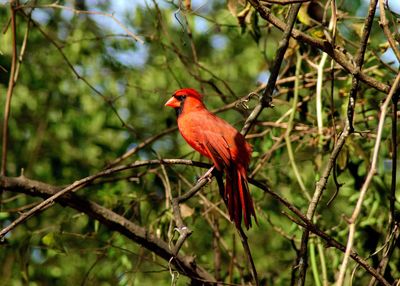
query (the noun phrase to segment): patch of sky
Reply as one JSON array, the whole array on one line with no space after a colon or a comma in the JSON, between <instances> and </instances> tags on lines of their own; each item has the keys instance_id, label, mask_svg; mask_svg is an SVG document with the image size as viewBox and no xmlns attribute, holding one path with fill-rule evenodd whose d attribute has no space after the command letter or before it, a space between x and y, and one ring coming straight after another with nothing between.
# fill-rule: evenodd
<instances>
[{"instance_id":1,"label":"patch of sky","mask_svg":"<svg viewBox=\"0 0 400 286\"><path fill-rule=\"evenodd\" d=\"M36 263L37 264L41 264L45 262L46 260L46 259L43 255L40 249L36 248L34 248L31 252L31 257L32 261Z\"/></svg>"},{"instance_id":2,"label":"patch of sky","mask_svg":"<svg viewBox=\"0 0 400 286\"><path fill-rule=\"evenodd\" d=\"M140 68L144 66L147 62L149 55L149 51L148 47L144 44L137 44L135 49L133 50L118 50L112 47L107 47L106 50L109 56L110 56L121 64L127 67Z\"/></svg>"},{"instance_id":3,"label":"patch of sky","mask_svg":"<svg viewBox=\"0 0 400 286\"><path fill-rule=\"evenodd\" d=\"M117 82L117 88L118 92L120 95L124 95L126 91L126 82L121 80Z\"/></svg>"},{"instance_id":4,"label":"patch of sky","mask_svg":"<svg viewBox=\"0 0 400 286\"><path fill-rule=\"evenodd\" d=\"M400 15L400 1L398 0L388 0L386 1L387 5L387 8L394 13L396 13L399 17Z\"/></svg>"},{"instance_id":5,"label":"patch of sky","mask_svg":"<svg viewBox=\"0 0 400 286\"><path fill-rule=\"evenodd\" d=\"M192 10L197 13L209 13L212 9L212 7L213 1L209 0L192 0L191 2Z\"/></svg>"},{"instance_id":6,"label":"patch of sky","mask_svg":"<svg viewBox=\"0 0 400 286\"><path fill-rule=\"evenodd\" d=\"M392 171L392 167L393 163L391 159L387 158L386 157L383 161L383 171L386 173L390 173Z\"/></svg>"},{"instance_id":7,"label":"patch of sky","mask_svg":"<svg viewBox=\"0 0 400 286\"><path fill-rule=\"evenodd\" d=\"M134 28L130 24L131 22L126 20L128 13L131 17L135 17L134 16L135 7L138 5L137 1L120 1L110 1L110 7L105 11L104 11L98 7L101 7L100 3L104 1L88 1L87 3L89 11L99 12L104 13L111 14L128 29L135 34L136 32ZM126 34L125 30L121 27L119 23L110 17L105 15L97 14L88 15L105 31L109 31L116 34Z\"/></svg>"},{"instance_id":8,"label":"patch of sky","mask_svg":"<svg viewBox=\"0 0 400 286\"><path fill-rule=\"evenodd\" d=\"M210 28L208 21L203 18L199 17L195 17L194 20L194 29L199 33L206 33Z\"/></svg>"},{"instance_id":9,"label":"patch of sky","mask_svg":"<svg viewBox=\"0 0 400 286\"><path fill-rule=\"evenodd\" d=\"M153 1L151 0L135 0L131 1L121 0L112 1L116 3L113 4L124 7L126 7L128 3L130 7L134 7L138 6L142 8L154 8L155 6ZM162 1L157 1L157 4L160 9L165 9L171 7L171 1L167 1L166 0Z\"/></svg>"},{"instance_id":10,"label":"patch of sky","mask_svg":"<svg viewBox=\"0 0 400 286\"><path fill-rule=\"evenodd\" d=\"M62 9L61 12L61 17L66 21L71 21L75 14L74 11L67 9ZM70 8L74 8L71 2L67 2L63 5Z\"/></svg>"},{"instance_id":11,"label":"patch of sky","mask_svg":"<svg viewBox=\"0 0 400 286\"><path fill-rule=\"evenodd\" d=\"M229 41L227 37L223 35L218 35L218 34L210 37L210 43L213 49L214 48L216 50L222 50L227 46L228 42Z\"/></svg>"},{"instance_id":12,"label":"patch of sky","mask_svg":"<svg viewBox=\"0 0 400 286\"><path fill-rule=\"evenodd\" d=\"M400 64L395 55L392 49L390 48L389 48L385 51L386 52L382 54L381 59L384 62L388 64L394 68L397 69L399 68Z\"/></svg>"},{"instance_id":13,"label":"patch of sky","mask_svg":"<svg viewBox=\"0 0 400 286\"><path fill-rule=\"evenodd\" d=\"M65 41L66 41L70 33L70 29L68 28L64 25L59 25L58 33L57 36L58 34L58 39Z\"/></svg>"},{"instance_id":14,"label":"patch of sky","mask_svg":"<svg viewBox=\"0 0 400 286\"><path fill-rule=\"evenodd\" d=\"M148 47L144 44L136 43L134 49L130 50L119 50L109 46L106 49L108 55L121 64L127 67L140 68L146 64L149 56ZM134 12L137 6L142 4L143 1L127 1L117 0L109 2L110 8L105 12L110 13L128 29L133 33L136 34L135 28L130 25L131 23L126 17L129 12L131 17L134 17ZM114 20L110 17L102 15L91 15L92 19L105 31L108 31L115 34L126 34L125 30ZM88 10L93 11L104 12L97 7L105 1L88 1Z\"/></svg>"},{"instance_id":15,"label":"patch of sky","mask_svg":"<svg viewBox=\"0 0 400 286\"><path fill-rule=\"evenodd\" d=\"M260 72L257 77L257 83L262 84L266 84L270 76L270 72L269 70L265 70L261 72Z\"/></svg>"},{"instance_id":16,"label":"patch of sky","mask_svg":"<svg viewBox=\"0 0 400 286\"><path fill-rule=\"evenodd\" d=\"M163 152L166 150L172 150L174 147L173 141L169 138L165 138L164 140L159 140L155 142L152 146L153 149L157 152Z\"/></svg>"},{"instance_id":17,"label":"patch of sky","mask_svg":"<svg viewBox=\"0 0 400 286\"><path fill-rule=\"evenodd\" d=\"M122 120L126 121L128 120L130 116L130 112L128 108L124 107L120 108L119 107L118 112L119 116L123 119Z\"/></svg>"},{"instance_id":18,"label":"patch of sky","mask_svg":"<svg viewBox=\"0 0 400 286\"><path fill-rule=\"evenodd\" d=\"M142 150L138 152L138 156L140 160L149 160L150 158L150 157L147 151ZM154 156L154 153L153 154Z\"/></svg>"},{"instance_id":19,"label":"patch of sky","mask_svg":"<svg viewBox=\"0 0 400 286\"><path fill-rule=\"evenodd\" d=\"M51 18L53 13L53 11L49 9L34 9L32 12L32 19L36 22L42 25L47 25Z\"/></svg>"},{"instance_id":20,"label":"patch of sky","mask_svg":"<svg viewBox=\"0 0 400 286\"><path fill-rule=\"evenodd\" d=\"M398 0L386 0L385 3L385 8L388 9L399 16L400 16L400 1ZM362 17L366 16L368 12L368 8L370 3L370 0L363 0L359 8L356 13L357 16ZM376 10L376 15L374 16L379 16L380 12L379 4L378 3Z\"/></svg>"},{"instance_id":21,"label":"patch of sky","mask_svg":"<svg viewBox=\"0 0 400 286\"><path fill-rule=\"evenodd\" d=\"M77 73L81 76L85 76L84 72L85 72L84 68L80 65L74 65L73 67Z\"/></svg>"}]
</instances>

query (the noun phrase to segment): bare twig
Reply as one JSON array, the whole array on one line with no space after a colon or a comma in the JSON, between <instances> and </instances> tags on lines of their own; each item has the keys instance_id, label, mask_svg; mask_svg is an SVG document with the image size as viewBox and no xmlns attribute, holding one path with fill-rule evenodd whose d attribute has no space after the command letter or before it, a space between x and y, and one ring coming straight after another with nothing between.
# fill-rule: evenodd
<instances>
[{"instance_id":1,"label":"bare twig","mask_svg":"<svg viewBox=\"0 0 400 286\"><path fill-rule=\"evenodd\" d=\"M145 166L163 164L179 164L203 166L210 166L210 165L203 163L198 162L194 163L190 160L174 159L165 159L163 160L157 160L141 161L135 162L131 164L119 166L114 168L107 169L98 173L94 175L89 176L79 180L64 188L52 196L37 205L33 208L26 212L21 214L20 217L15 220L6 227L0 231L0 239L6 235L10 231L20 224L36 214L43 211L53 204L54 204L55 200L60 197L67 193L76 191L88 185L97 179L103 177L111 175L115 173L134 168ZM205 179L204 185L207 181Z\"/></svg>"},{"instance_id":2,"label":"bare twig","mask_svg":"<svg viewBox=\"0 0 400 286\"><path fill-rule=\"evenodd\" d=\"M291 36L295 39L310 45L325 52L348 72L358 79L372 87L378 90L383 92L388 93L390 88L389 86L362 72L355 66L351 62L348 57L343 51L337 47L333 47L332 44L325 40L318 39L310 36L298 30L292 29ZM272 14L269 9L264 6L257 0L250 0L250 2L259 13L261 17L269 22L282 31L286 29L288 25L277 17Z\"/></svg>"},{"instance_id":3,"label":"bare twig","mask_svg":"<svg viewBox=\"0 0 400 286\"><path fill-rule=\"evenodd\" d=\"M318 77L317 75L316 96L316 112L317 118L318 134L320 137L320 142L322 142L323 128L322 104L322 94L323 74L324 68L327 58L327 53L323 53L320 61L317 67L317 71Z\"/></svg>"},{"instance_id":4,"label":"bare twig","mask_svg":"<svg viewBox=\"0 0 400 286\"><path fill-rule=\"evenodd\" d=\"M293 171L300 187L305 197L311 202L311 198L305 187L299 171L296 164L294 154L292 148L290 137L290 134L293 128L293 122L296 111L298 100L298 91L299 81L298 77L300 73L301 68L302 58L299 52L297 52L296 70L295 74L297 79L295 82L295 87L294 91L293 102L290 116L287 124L287 128L285 134L285 140L288 154L290 162L292 166Z\"/></svg>"},{"instance_id":5,"label":"bare twig","mask_svg":"<svg viewBox=\"0 0 400 286\"><path fill-rule=\"evenodd\" d=\"M158 238L146 229L137 225L131 221L108 209L93 202L80 197L76 194L67 193L55 200L62 205L66 205L81 212L85 213L89 217L97 220L104 225L120 233L167 261L174 256L173 264L179 272L189 277L194 281L198 280L207 285L213 285L215 278L203 268L197 264L191 256L175 255L170 249L167 242ZM60 188L55 186L50 185L23 177L17 177L13 178L0 176L0 187L8 191L46 198L52 198L60 192Z\"/></svg>"},{"instance_id":6,"label":"bare twig","mask_svg":"<svg viewBox=\"0 0 400 286\"><path fill-rule=\"evenodd\" d=\"M133 148L129 150L109 164L107 165L106 169L108 169L117 165L131 156L135 154L142 149L165 135L173 132L177 130L177 126L174 126L163 131L144 140L139 144Z\"/></svg>"},{"instance_id":7,"label":"bare twig","mask_svg":"<svg viewBox=\"0 0 400 286\"><path fill-rule=\"evenodd\" d=\"M350 93L350 97L347 112L348 117L343 131L340 135L338 140L329 158L329 160L321 176L316 185L313 197L307 211L307 217L310 221L314 216L317 207L327 183L332 170L336 164L336 160L344 145L347 138L352 132L352 124L351 124L354 112L355 100L358 89L359 80L354 76ZM356 57L356 64L360 72L364 61L364 55L366 48L375 13L375 8L378 0L373 0L370 4L367 18L365 20L362 37L361 38L361 44ZM309 236L309 230L304 230L302 237L300 250L298 258L298 264L294 270L298 272L297 285L304 285L306 276L306 271L308 266L307 261L307 247Z\"/></svg>"},{"instance_id":8,"label":"bare twig","mask_svg":"<svg viewBox=\"0 0 400 286\"><path fill-rule=\"evenodd\" d=\"M284 56L289 44L289 40L297 17L298 12L302 4L297 3L292 5L290 9L285 29L279 44L275 59L267 85L264 90L262 95L260 99L260 103L256 106L247 119L241 131L242 134L245 135L250 131L250 129L255 122L262 111L266 107L272 107L272 95L275 88L276 83ZM256 9L259 7L264 7L256 0L248 0Z\"/></svg>"},{"instance_id":9,"label":"bare twig","mask_svg":"<svg viewBox=\"0 0 400 286\"><path fill-rule=\"evenodd\" d=\"M390 46L394 53L397 59L397 61L400 61L400 51L398 46L389 28L388 23L385 12L384 4L384 0L379 0L380 21L379 23L382 28L385 35L388 41Z\"/></svg>"},{"instance_id":10,"label":"bare twig","mask_svg":"<svg viewBox=\"0 0 400 286\"><path fill-rule=\"evenodd\" d=\"M264 2L274 4L285 5L299 3L304 3L312 1L310 0L260 0L260 2Z\"/></svg>"},{"instance_id":11,"label":"bare twig","mask_svg":"<svg viewBox=\"0 0 400 286\"><path fill-rule=\"evenodd\" d=\"M16 28L16 7L18 4L17 0L10 1L11 21L12 45L12 56L11 69L9 77L8 89L7 90L6 101L4 109L4 115L2 141L2 151L1 172L0 170L1 175L5 175L6 173L7 156L8 142L8 125L11 105L11 101L15 84L14 78L15 80L17 61L17 46L16 39L17 35Z\"/></svg>"},{"instance_id":12,"label":"bare twig","mask_svg":"<svg viewBox=\"0 0 400 286\"><path fill-rule=\"evenodd\" d=\"M174 256L167 243L155 237L145 229L137 225L115 213L99 205L81 198L75 193L67 193L56 199L58 203L65 204L86 214L90 217L98 220L103 224L119 232L158 255L167 261ZM53 186L40 182L31 180L24 177L11 178L2 176L0 179L0 186L8 191L23 193L34 196L38 196L48 198L58 194L61 188ZM264 184L253 179L249 179L249 183L259 188L270 195L290 210L304 222L301 225L322 238L328 245L336 248L341 251L345 252L345 247L321 230L309 220L306 217L302 212L289 202L276 193L272 191ZM178 270L195 280L200 278L202 282L215 281L213 277L195 263L192 257L184 257L178 254L172 262L176 266ZM351 257L369 273L377 279L382 285L389 286L390 284L373 268L362 258L352 250ZM206 168L210 165L188 160L164 159L163 163L178 163ZM142 161L142 164L160 164L160 160Z\"/></svg>"},{"instance_id":13,"label":"bare twig","mask_svg":"<svg viewBox=\"0 0 400 286\"><path fill-rule=\"evenodd\" d=\"M339 275L336 284L338 286L342 286L344 282L344 279L350 254L352 250L353 245L357 219L361 211L362 205L364 201L365 196L370 184L372 179L376 172L376 167L378 159L379 150L382 137L383 128L386 115L388 108L395 93L397 93L400 81L400 72L396 78L393 84L389 93L380 109L381 112L379 122L377 133L377 137L375 143L371 164L366 178L360 191L360 194L353 212L351 217L349 220L349 230L345 254L341 265Z\"/></svg>"},{"instance_id":14,"label":"bare twig","mask_svg":"<svg viewBox=\"0 0 400 286\"><path fill-rule=\"evenodd\" d=\"M255 281L256 286L259 286L259 283L257 271L251 252L247 237L244 232L241 226L240 225L237 229L238 233L246 255L248 260L250 263L250 270L253 277L254 283Z\"/></svg>"},{"instance_id":15,"label":"bare twig","mask_svg":"<svg viewBox=\"0 0 400 286\"><path fill-rule=\"evenodd\" d=\"M22 10L19 12L30 21L33 23L33 24L39 31L58 51L74 75L93 91L93 92L101 97L104 101L111 109L117 117L120 122L121 122L122 126L127 128L130 132L134 133L135 131L133 127L122 119L117 110L114 106L112 99L108 98L93 85L84 77L79 73L64 52L62 46L58 43L49 35L43 30L39 24L34 21Z\"/></svg>"},{"instance_id":16,"label":"bare twig","mask_svg":"<svg viewBox=\"0 0 400 286\"><path fill-rule=\"evenodd\" d=\"M97 15L104 16L110 18L127 33L130 37L136 41L141 42L139 43L144 44L144 41L139 37L133 33L119 20L112 14L99 11L92 11L78 10L71 7L63 6L56 3L51 3L53 4L37 5L36 4L32 5L28 4L19 6L18 9L23 8L41 8L60 9L67 10L72 12L76 14Z\"/></svg>"},{"instance_id":17,"label":"bare twig","mask_svg":"<svg viewBox=\"0 0 400 286\"><path fill-rule=\"evenodd\" d=\"M393 229L395 224L397 223L395 215L396 188L397 182L397 169L398 141L398 137L397 126L398 120L397 118L399 94L395 94L393 97L392 108L392 171L391 176L392 176L391 180L390 203L390 229Z\"/></svg>"},{"instance_id":18,"label":"bare twig","mask_svg":"<svg viewBox=\"0 0 400 286\"><path fill-rule=\"evenodd\" d=\"M274 192L266 185L259 181L249 178L249 183L259 188L270 195L286 207L296 215L304 223L300 223L296 220L293 222L297 223L304 228L307 229L307 232L311 232L317 235L326 242L327 245L335 248L345 253L346 247L342 244L329 235L322 231L297 208L295 206L275 192ZM389 286L391 285L378 271L368 264L368 262L357 254L356 252L352 251L350 253L350 257L355 261L369 273L379 281L382 285Z\"/></svg>"}]
</instances>

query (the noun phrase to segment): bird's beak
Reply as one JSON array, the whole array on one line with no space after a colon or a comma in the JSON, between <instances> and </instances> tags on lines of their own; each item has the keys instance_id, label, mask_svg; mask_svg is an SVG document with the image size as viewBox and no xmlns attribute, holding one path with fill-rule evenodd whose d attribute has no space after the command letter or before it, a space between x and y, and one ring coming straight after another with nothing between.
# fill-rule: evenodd
<instances>
[{"instance_id":1,"label":"bird's beak","mask_svg":"<svg viewBox=\"0 0 400 286\"><path fill-rule=\"evenodd\" d=\"M171 97L165 104L165 106L168 106L174 108L179 108L180 106L180 104L179 99L178 101L175 97Z\"/></svg>"}]
</instances>

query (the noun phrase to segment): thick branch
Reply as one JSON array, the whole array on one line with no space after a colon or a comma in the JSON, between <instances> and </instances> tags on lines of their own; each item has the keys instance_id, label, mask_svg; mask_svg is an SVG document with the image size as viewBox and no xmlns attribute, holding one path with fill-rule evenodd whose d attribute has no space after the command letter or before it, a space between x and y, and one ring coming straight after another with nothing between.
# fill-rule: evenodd
<instances>
[{"instance_id":1,"label":"thick branch","mask_svg":"<svg viewBox=\"0 0 400 286\"><path fill-rule=\"evenodd\" d=\"M19 217L6 227L0 231L0 238L3 237L10 231L14 228L34 215L45 210L53 204L55 200L65 194L73 192L87 186L99 178L108 176L113 174L119 172L130 169L145 166L155 165L162 164L178 164L203 166L208 166L210 165L198 162L193 162L189 160L175 159L166 159L164 160L158 160L138 161L127 165L123 165L105 170L93 175L84 178L76 181L71 184L53 195L26 212L21 214Z\"/></svg>"},{"instance_id":2,"label":"thick branch","mask_svg":"<svg viewBox=\"0 0 400 286\"><path fill-rule=\"evenodd\" d=\"M168 261L173 257L172 263L178 271L194 280L205 281L211 282L215 280L213 276L200 266L197 266L192 257L179 255L175 256L169 247L168 243L158 238L144 228L137 225L116 213L93 202L82 198L75 194L68 193L56 199L56 202L72 208L84 213L91 218L96 220L113 230L117 231L162 258ZM22 193L33 196L38 196L44 198L48 198L60 191L60 188L51 185L21 177L11 177L0 176L0 187L7 191ZM204 284L213 284L206 282Z\"/></svg>"}]
</instances>

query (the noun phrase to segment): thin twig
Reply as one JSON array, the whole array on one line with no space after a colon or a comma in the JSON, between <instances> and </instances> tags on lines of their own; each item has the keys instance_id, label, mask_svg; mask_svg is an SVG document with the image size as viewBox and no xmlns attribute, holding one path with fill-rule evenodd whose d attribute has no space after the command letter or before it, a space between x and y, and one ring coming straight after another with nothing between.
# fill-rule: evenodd
<instances>
[{"instance_id":1,"label":"thin twig","mask_svg":"<svg viewBox=\"0 0 400 286\"><path fill-rule=\"evenodd\" d=\"M120 21L112 14L99 11L94 11L78 10L71 7L63 6L56 3L52 3L52 4L39 5L35 4L34 5L28 4L19 6L18 9L31 8L41 8L60 9L67 10L72 12L76 14L97 15L108 17L110 18L127 33L130 37L136 41L141 42L139 43L144 44L144 41L139 37L133 33Z\"/></svg>"},{"instance_id":2,"label":"thin twig","mask_svg":"<svg viewBox=\"0 0 400 286\"><path fill-rule=\"evenodd\" d=\"M271 196L276 200L286 207L296 215L305 224L299 223L299 225L305 228L309 232L311 232L317 235L326 242L327 246L333 247L341 251L341 252L345 252L346 248L345 246L323 231L321 230L306 217L301 211L288 201L275 192L271 190L268 186L259 181L249 178L249 183L259 188ZM361 257L355 252L351 250L350 257L355 261L369 273L377 279L381 283L386 286L390 286L391 284L387 282L385 278L377 271L373 267L369 265L367 261Z\"/></svg>"},{"instance_id":3,"label":"thin twig","mask_svg":"<svg viewBox=\"0 0 400 286\"><path fill-rule=\"evenodd\" d=\"M1 175L5 175L6 173L7 156L8 144L8 125L11 105L11 101L15 84L15 78L17 62L17 46L16 39L17 35L16 28L16 6L19 2L15 0L11 0L10 3L11 18L12 48L12 54L11 71L10 71L8 87L6 97L6 101L4 109L4 113L2 145L2 149L1 172L0 170Z\"/></svg>"},{"instance_id":4,"label":"thin twig","mask_svg":"<svg viewBox=\"0 0 400 286\"><path fill-rule=\"evenodd\" d=\"M328 41L312 37L296 29L292 29L291 36L295 39L301 42L308 44L313 47L321 50L328 54L332 59L340 65L348 72L358 79L372 87L382 92L388 93L390 88L387 84L383 83L372 77L360 71L352 62L346 54L339 47L333 46ZM282 31L286 30L288 25L277 17L272 14L269 9L264 6L257 0L250 0L250 2L253 6L259 13L261 17Z\"/></svg>"},{"instance_id":5,"label":"thin twig","mask_svg":"<svg viewBox=\"0 0 400 286\"><path fill-rule=\"evenodd\" d=\"M21 214L18 218L11 223L0 231L0 239L6 235L10 231L20 224L36 214L43 211L49 207L54 203L56 199L70 192L74 192L88 185L97 179L103 177L111 175L115 173L134 168L145 166L155 165L162 164L178 164L203 166L211 166L208 164L198 162L194 162L189 160L175 159L164 159L162 160L158 160L138 161L131 164L123 165L116 167L104 170L94 175L89 176L79 180L64 188L57 193L40 203L33 208L26 212ZM204 185L207 181L205 179Z\"/></svg>"},{"instance_id":6,"label":"thin twig","mask_svg":"<svg viewBox=\"0 0 400 286\"><path fill-rule=\"evenodd\" d=\"M295 160L294 154L292 148L290 137L291 132L293 128L293 122L296 112L297 105L298 99L299 76L301 68L302 58L299 52L296 53L297 58L296 65L296 70L295 72L296 78L294 86L294 93L292 107L288 122L287 123L287 128L285 134L285 141L290 162L294 173L302 192L309 202L311 198L307 191L297 167Z\"/></svg>"},{"instance_id":7,"label":"thin twig","mask_svg":"<svg viewBox=\"0 0 400 286\"><path fill-rule=\"evenodd\" d=\"M264 2L274 4L285 5L299 3L306 3L312 1L310 0L260 0L260 2Z\"/></svg>"},{"instance_id":8,"label":"thin twig","mask_svg":"<svg viewBox=\"0 0 400 286\"><path fill-rule=\"evenodd\" d=\"M380 109L381 112L378 127L377 133L377 137L375 142L373 154L371 164L366 178L361 189L357 202L352 215L349 221L349 229L346 250L340 269L338 278L336 284L338 286L342 286L344 282L344 279L350 254L353 246L357 219L361 211L362 205L364 201L365 196L370 184L373 177L376 173L376 168L382 136L383 128L387 112L392 99L393 95L398 92L398 89L400 81L400 72L396 78L393 84L389 93Z\"/></svg>"},{"instance_id":9,"label":"thin twig","mask_svg":"<svg viewBox=\"0 0 400 286\"><path fill-rule=\"evenodd\" d=\"M147 229L138 225L113 211L86 199L83 198L76 194L69 193L59 197L56 201L62 205L68 206L80 212L84 213L89 217L98 221L105 226L121 234L160 257L166 261L170 259L173 254L168 246L167 242L159 238ZM23 177L12 177L14 178L0 176L0 187L11 192L22 193L32 196L46 198L52 197L58 193L61 188L50 185ZM195 261L193 257L190 256L176 255L172 263L179 272L187 276L194 281L200 281L207 285L215 285L215 278Z\"/></svg>"},{"instance_id":10,"label":"thin twig","mask_svg":"<svg viewBox=\"0 0 400 286\"><path fill-rule=\"evenodd\" d=\"M241 131L242 134L245 135L250 131L250 129L255 122L262 111L266 107L272 107L272 95L275 88L276 83L285 53L288 47L290 38L301 4L298 3L291 6L287 20L287 24L284 30L284 32L280 41L273 66L271 69L271 73L266 86L260 99L260 103L255 107L247 119ZM262 5L256 0L250 0L248 1L255 7Z\"/></svg>"},{"instance_id":11,"label":"thin twig","mask_svg":"<svg viewBox=\"0 0 400 286\"><path fill-rule=\"evenodd\" d=\"M351 124L354 112L355 100L358 89L359 79L355 76L354 76L350 93L350 97L349 102L347 113L348 117L343 131L340 135L321 176L316 185L312 200L308 207L306 216L308 220L312 220L314 216L317 207L327 183L332 170L336 164L336 160L344 145L348 136L352 133L352 124ZM364 56L373 22L377 0L372 0L370 4L368 14L365 20L361 40L361 44L356 56L355 63L356 61L357 68L360 72L364 61ZM298 265L293 269L298 273L297 280L297 286L304 285L305 281L308 264L307 259L307 250L309 235L309 231L305 230L302 236L300 249L298 259Z\"/></svg>"},{"instance_id":12,"label":"thin twig","mask_svg":"<svg viewBox=\"0 0 400 286\"><path fill-rule=\"evenodd\" d=\"M176 125L163 131L146 139L136 146L134 148L130 149L112 162L107 165L106 169L108 169L117 165L131 156L135 154L142 149L165 135L166 135L175 131L178 129Z\"/></svg>"},{"instance_id":13,"label":"thin twig","mask_svg":"<svg viewBox=\"0 0 400 286\"><path fill-rule=\"evenodd\" d=\"M394 53L397 59L397 61L400 61L400 51L392 34L389 28L388 21L386 17L384 5L384 1L383 0L379 0L379 2L380 22L379 23L382 28L385 35L388 41L390 46Z\"/></svg>"},{"instance_id":14,"label":"thin twig","mask_svg":"<svg viewBox=\"0 0 400 286\"><path fill-rule=\"evenodd\" d=\"M57 203L65 204L82 212L93 218L98 220L105 225L117 231L143 246L154 252L168 261L173 256L167 243L153 236L149 233L144 228L137 226L130 221L107 209L94 203L81 198L76 194L66 194L57 199ZM51 197L59 193L60 188L48 185L44 183L31 180L24 177L12 178L4 177L0 177L0 186L8 191L19 192L34 196ZM343 252L345 251L345 246L341 244L320 229L310 221L306 217L302 212L289 202L278 194L272 191L264 184L253 179L249 179L249 183L261 189L290 210L304 222L301 225L317 235L326 242L328 246L334 247ZM188 257L184 258L179 255L174 260L178 269L182 269L183 273L189 274L194 272L197 273L192 278L199 277L199 275L208 281L215 281L198 266L194 263L192 258ZM351 258L355 261L374 277L383 285L390 286L390 284L372 267L361 257L356 252L351 252ZM163 163L181 163L187 165L191 165L203 168L207 168L211 165L198 162L194 162L189 160L164 159ZM161 163L158 159L149 161L143 161L143 166L150 164L156 165Z\"/></svg>"},{"instance_id":15,"label":"thin twig","mask_svg":"<svg viewBox=\"0 0 400 286\"><path fill-rule=\"evenodd\" d=\"M257 286L259 286L260 285L256 268L251 252L247 237L244 232L241 226L240 225L237 229L242 244L248 260L250 263L250 268L253 279L256 285Z\"/></svg>"},{"instance_id":16,"label":"thin twig","mask_svg":"<svg viewBox=\"0 0 400 286\"><path fill-rule=\"evenodd\" d=\"M319 142L322 142L323 129L322 102L322 94L323 74L324 68L328 55L327 53L323 53L320 61L317 67L317 75L316 96L316 110L317 120L318 134L320 138Z\"/></svg>"},{"instance_id":17,"label":"thin twig","mask_svg":"<svg viewBox=\"0 0 400 286\"><path fill-rule=\"evenodd\" d=\"M34 21L22 10L19 12L30 21L33 23L33 24L39 31L58 51L74 75L93 91L93 92L101 97L104 101L111 109L117 117L120 122L121 122L122 126L127 128L130 132L134 133L135 131L133 127L122 119L117 110L114 106L112 99L108 98L84 77L78 72L72 63L63 51L63 47L58 43L49 35L43 30L39 24Z\"/></svg>"},{"instance_id":18,"label":"thin twig","mask_svg":"<svg viewBox=\"0 0 400 286\"><path fill-rule=\"evenodd\" d=\"M393 97L392 108L392 146L392 171L391 176L392 176L391 180L390 203L390 229L393 229L396 223L397 223L395 215L396 190L397 180L397 168L398 140L397 123L398 113L397 115L398 110L398 106L399 94L395 94Z\"/></svg>"}]
</instances>

